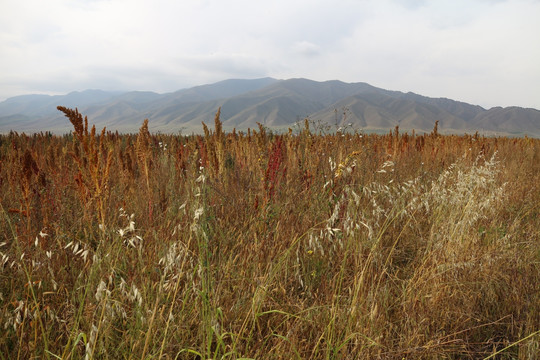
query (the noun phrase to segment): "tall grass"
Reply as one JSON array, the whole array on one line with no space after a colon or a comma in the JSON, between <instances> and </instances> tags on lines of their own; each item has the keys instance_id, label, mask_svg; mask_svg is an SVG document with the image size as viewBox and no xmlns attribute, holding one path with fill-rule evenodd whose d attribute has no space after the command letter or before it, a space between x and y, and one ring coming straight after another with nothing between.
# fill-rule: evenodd
<instances>
[{"instance_id":1,"label":"tall grass","mask_svg":"<svg viewBox=\"0 0 540 360\"><path fill-rule=\"evenodd\" d=\"M0 134L0 359L98 359L105 358L176 359L305 358L324 359L481 358L536 359L540 351L540 213L540 141L528 138L488 138L477 135L441 136L436 129L430 135L400 134L398 128L386 135L350 133L319 134L307 120L302 129L278 135L263 127L246 132L224 133L218 111L213 131L204 124L204 136L150 134L146 120L138 134L97 133L76 110L59 108L74 125L74 133L60 137L47 134Z\"/></svg>"}]
</instances>

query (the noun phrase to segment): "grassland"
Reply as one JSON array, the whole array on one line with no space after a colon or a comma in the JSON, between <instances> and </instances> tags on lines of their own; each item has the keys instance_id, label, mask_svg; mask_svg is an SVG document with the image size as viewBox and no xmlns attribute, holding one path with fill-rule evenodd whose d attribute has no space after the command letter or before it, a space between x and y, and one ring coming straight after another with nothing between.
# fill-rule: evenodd
<instances>
[{"instance_id":1,"label":"grassland","mask_svg":"<svg viewBox=\"0 0 540 360\"><path fill-rule=\"evenodd\" d=\"M435 130L427 135L400 134L398 129L384 135L353 133L320 134L307 123L299 131L276 135L265 129L224 133L217 113L213 131L204 126L205 136L150 134L145 121L138 134L97 133L77 111L61 108L73 125L74 132L66 136L13 134L0 136L0 359L241 359L480 359L537 359L540 351L540 140L525 138L483 137L478 135L442 136Z\"/></svg>"}]
</instances>

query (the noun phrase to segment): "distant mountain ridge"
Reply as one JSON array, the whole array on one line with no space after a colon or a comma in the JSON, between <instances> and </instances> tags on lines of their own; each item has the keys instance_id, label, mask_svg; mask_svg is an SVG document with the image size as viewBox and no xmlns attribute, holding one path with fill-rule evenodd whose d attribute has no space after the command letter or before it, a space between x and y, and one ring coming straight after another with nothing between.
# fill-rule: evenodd
<instances>
[{"instance_id":1,"label":"distant mountain ridge","mask_svg":"<svg viewBox=\"0 0 540 360\"><path fill-rule=\"evenodd\" d=\"M416 94L381 89L365 83L347 83L336 80L321 82L304 79L279 80L271 78L252 79L234 79L189 88L166 94L138 91L124 93L89 90L54 96L40 95L26 95L10 98L0 103L0 132L16 131L29 133L43 131L65 133L72 130L70 122L55 108L60 105L79 109L96 127L123 132L137 132L144 119L148 118L151 131L172 132L202 132L201 122L211 123L218 108L221 107L221 119L226 130L256 128L258 123L277 129L285 129L305 117L339 127L349 124L355 129L367 131L386 131L398 125L404 131L430 132L438 120L440 132L453 133L478 132L490 135L507 135L540 137L540 111L535 109L515 107L485 109L479 106L444 98L431 98Z\"/></svg>"}]
</instances>

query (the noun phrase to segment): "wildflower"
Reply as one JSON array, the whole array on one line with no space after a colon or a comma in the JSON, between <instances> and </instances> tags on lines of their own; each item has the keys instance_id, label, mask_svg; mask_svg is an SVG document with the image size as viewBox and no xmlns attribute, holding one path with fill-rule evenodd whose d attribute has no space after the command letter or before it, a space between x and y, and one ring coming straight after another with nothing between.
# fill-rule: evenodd
<instances>
[{"instance_id":1,"label":"wildflower","mask_svg":"<svg viewBox=\"0 0 540 360\"><path fill-rule=\"evenodd\" d=\"M350 174L355 167L356 165L356 159L361 153L361 151L354 151L348 155L344 161L337 166L337 170L335 172L335 178L339 178L343 176L344 171L348 174Z\"/></svg>"},{"instance_id":2,"label":"wildflower","mask_svg":"<svg viewBox=\"0 0 540 360\"><path fill-rule=\"evenodd\" d=\"M142 243L143 239L141 236L137 235L136 235L127 240L128 245L129 245L135 248L141 243Z\"/></svg>"},{"instance_id":3,"label":"wildflower","mask_svg":"<svg viewBox=\"0 0 540 360\"><path fill-rule=\"evenodd\" d=\"M202 207L196 210L195 211L194 216L194 220L198 220L203 213L204 211L204 210Z\"/></svg>"},{"instance_id":4,"label":"wildflower","mask_svg":"<svg viewBox=\"0 0 540 360\"><path fill-rule=\"evenodd\" d=\"M3 268L7 262L8 262L9 258L7 255L0 252L1 257L0 262L0 268Z\"/></svg>"},{"instance_id":5,"label":"wildflower","mask_svg":"<svg viewBox=\"0 0 540 360\"><path fill-rule=\"evenodd\" d=\"M85 345L85 360L90 360L93 356L94 348L96 339L97 331L98 333L98 328L93 324L92 323L90 335L88 341Z\"/></svg>"},{"instance_id":6,"label":"wildflower","mask_svg":"<svg viewBox=\"0 0 540 360\"><path fill-rule=\"evenodd\" d=\"M135 223L133 219L134 215L133 213L130 218L130 220L128 228L129 231L135 231Z\"/></svg>"},{"instance_id":7,"label":"wildflower","mask_svg":"<svg viewBox=\"0 0 540 360\"><path fill-rule=\"evenodd\" d=\"M201 174L195 181L198 183L205 183L206 178L204 174Z\"/></svg>"},{"instance_id":8,"label":"wildflower","mask_svg":"<svg viewBox=\"0 0 540 360\"><path fill-rule=\"evenodd\" d=\"M96 290L95 297L98 302L103 298L103 295L110 296L111 293L107 288L106 284L102 279Z\"/></svg>"},{"instance_id":9,"label":"wildflower","mask_svg":"<svg viewBox=\"0 0 540 360\"><path fill-rule=\"evenodd\" d=\"M89 253L89 251L90 250L86 249L81 253L81 256L85 262L87 261L87 257Z\"/></svg>"}]
</instances>

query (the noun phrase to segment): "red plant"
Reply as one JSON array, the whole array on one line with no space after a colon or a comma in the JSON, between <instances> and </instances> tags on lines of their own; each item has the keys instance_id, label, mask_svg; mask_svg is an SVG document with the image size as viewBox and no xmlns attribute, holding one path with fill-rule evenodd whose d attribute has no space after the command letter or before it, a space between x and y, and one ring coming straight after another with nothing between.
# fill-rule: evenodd
<instances>
[{"instance_id":1,"label":"red plant","mask_svg":"<svg viewBox=\"0 0 540 360\"><path fill-rule=\"evenodd\" d=\"M281 178L280 173L283 177L286 171L286 168L282 166L285 157L284 156L283 141L279 136L272 146L272 149L269 155L268 164L265 174L264 181L264 187L266 195L266 200L269 201L274 197L275 189L279 182Z\"/></svg>"}]
</instances>

